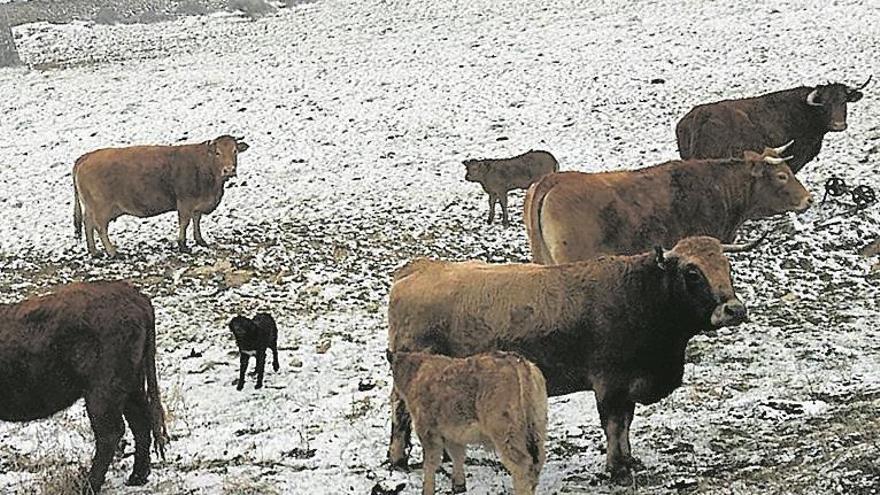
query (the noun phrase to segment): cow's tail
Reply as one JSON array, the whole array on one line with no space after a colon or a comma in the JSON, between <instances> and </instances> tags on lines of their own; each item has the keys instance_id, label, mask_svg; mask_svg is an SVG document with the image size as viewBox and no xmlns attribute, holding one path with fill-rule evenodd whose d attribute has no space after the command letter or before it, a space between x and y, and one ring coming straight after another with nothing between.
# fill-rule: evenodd
<instances>
[{"instance_id":1,"label":"cow's tail","mask_svg":"<svg viewBox=\"0 0 880 495\"><path fill-rule=\"evenodd\" d=\"M551 174L542 178L530 186L526 194L524 205L524 222L526 225L530 248L532 255L531 259L533 263L544 264L552 264L553 262L550 252L543 235L541 218L544 199L551 189L555 182Z\"/></svg>"},{"instance_id":2,"label":"cow's tail","mask_svg":"<svg viewBox=\"0 0 880 495\"><path fill-rule=\"evenodd\" d=\"M520 402L524 419L526 448L532 460L533 469L539 471L544 462L545 457L544 444L547 419L547 397L545 381L540 371L536 366L520 356L515 364L519 384Z\"/></svg>"},{"instance_id":3,"label":"cow's tail","mask_svg":"<svg viewBox=\"0 0 880 495\"><path fill-rule=\"evenodd\" d=\"M77 178L77 167L82 159L81 157L75 164L72 175L73 181L74 201L73 199L74 207L73 217L74 227L74 233L77 240L82 238L82 230L83 217L81 204L78 191Z\"/></svg>"},{"instance_id":4,"label":"cow's tail","mask_svg":"<svg viewBox=\"0 0 880 495\"><path fill-rule=\"evenodd\" d=\"M423 257L419 257L410 261L398 269L393 272L393 280L396 281L428 267L429 267L443 262L431 259Z\"/></svg>"},{"instance_id":5,"label":"cow's tail","mask_svg":"<svg viewBox=\"0 0 880 495\"><path fill-rule=\"evenodd\" d=\"M150 305L149 320L145 350L144 363L147 386L147 392L151 415L151 425L156 452L165 460L165 447L168 442L168 435L165 423L165 413L161 400L157 377L156 364L156 343L155 314L152 305Z\"/></svg>"}]
</instances>

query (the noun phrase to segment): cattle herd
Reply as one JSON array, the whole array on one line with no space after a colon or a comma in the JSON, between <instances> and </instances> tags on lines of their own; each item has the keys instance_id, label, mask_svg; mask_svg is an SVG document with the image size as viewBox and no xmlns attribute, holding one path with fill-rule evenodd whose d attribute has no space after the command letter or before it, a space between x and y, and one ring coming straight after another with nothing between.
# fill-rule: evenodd
<instances>
[{"instance_id":1,"label":"cattle herd","mask_svg":"<svg viewBox=\"0 0 880 495\"><path fill-rule=\"evenodd\" d=\"M515 494L534 493L544 463L548 397L593 390L607 443L606 467L615 481L626 482L639 462L633 455L629 432L636 404L652 404L671 394L682 382L686 345L700 331L745 323L748 309L735 295L728 253L751 249L760 241L732 244L744 221L809 209L813 198L794 175L819 153L824 134L846 129L847 103L858 101L870 79L857 87L835 84L796 88L752 98L699 105L686 114L675 127L681 159L641 169L598 173L562 172L552 153L535 150L510 159L465 160L466 180L480 183L489 196L489 224L499 202L504 224L508 225L507 194L510 189L527 189L523 216L534 263L491 264L479 261L452 262L418 257L395 271L388 301L388 358L392 377L389 464L407 469L413 428L423 448L424 494L434 494L435 474L445 451L453 461L452 492L465 492L465 446L481 443L495 450L512 476ZM127 421L135 440L134 468L126 484L141 485L148 481L151 445L162 457L168 441L156 371L156 330L153 303L126 281L71 283L50 294L0 306L0 420L22 422L47 417L83 398L97 445L88 478L89 490L99 491ZM179 218L178 249L188 252L186 232L192 222L195 242L204 246L199 219L217 209L227 180L236 174L238 154L249 149L243 138L226 135L199 144L100 149L81 156L73 167L74 223L77 239L84 230L89 253L97 257L96 231L108 256L119 255L108 236L108 224L123 214L146 217L176 210ZM242 354L237 389L242 390L250 356L257 357L257 389L262 386L267 349L273 350L273 367L278 370L277 327L271 315L261 312L252 319L237 315L228 323Z\"/></svg>"}]
</instances>

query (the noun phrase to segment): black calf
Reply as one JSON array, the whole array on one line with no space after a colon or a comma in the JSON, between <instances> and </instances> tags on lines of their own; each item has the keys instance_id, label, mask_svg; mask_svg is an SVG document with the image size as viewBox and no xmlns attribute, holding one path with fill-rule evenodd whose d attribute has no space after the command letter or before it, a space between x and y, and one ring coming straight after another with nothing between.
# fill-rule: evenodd
<instances>
[{"instance_id":1,"label":"black calf","mask_svg":"<svg viewBox=\"0 0 880 495\"><path fill-rule=\"evenodd\" d=\"M255 388L262 388L263 382L267 348L271 348L273 352L273 367L274 371L279 371L279 364L277 348L277 326L272 316L267 313L257 313L252 320L243 316L236 316L229 322L229 326L234 336L240 352L240 362L239 379L237 385L237 390L243 389L247 367L251 356L256 356L257 382Z\"/></svg>"}]
</instances>

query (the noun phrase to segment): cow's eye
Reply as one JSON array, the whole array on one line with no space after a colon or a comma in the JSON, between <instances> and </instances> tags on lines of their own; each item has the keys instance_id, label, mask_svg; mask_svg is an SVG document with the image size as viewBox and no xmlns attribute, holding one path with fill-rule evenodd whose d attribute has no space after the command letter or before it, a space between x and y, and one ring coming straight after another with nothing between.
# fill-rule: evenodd
<instances>
[{"instance_id":1,"label":"cow's eye","mask_svg":"<svg viewBox=\"0 0 880 495\"><path fill-rule=\"evenodd\" d=\"M687 282L690 283L696 283L702 280L702 274L698 269L694 267L689 267L691 268L686 269L684 274Z\"/></svg>"},{"instance_id":2,"label":"cow's eye","mask_svg":"<svg viewBox=\"0 0 880 495\"><path fill-rule=\"evenodd\" d=\"M778 180L782 182L786 182L788 180L788 176L787 174L783 172L779 172L776 177L777 177Z\"/></svg>"}]
</instances>

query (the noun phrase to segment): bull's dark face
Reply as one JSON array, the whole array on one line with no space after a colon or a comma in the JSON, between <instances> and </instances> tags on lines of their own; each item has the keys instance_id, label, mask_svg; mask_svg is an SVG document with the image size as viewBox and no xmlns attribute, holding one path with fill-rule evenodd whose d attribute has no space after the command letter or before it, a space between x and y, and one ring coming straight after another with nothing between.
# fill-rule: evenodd
<instances>
[{"instance_id":1,"label":"bull's dark face","mask_svg":"<svg viewBox=\"0 0 880 495\"><path fill-rule=\"evenodd\" d=\"M705 327L714 327L737 326L748 318L746 308L736 296L732 284L731 270L729 261L723 253L721 244L717 239L710 237L689 237L679 241L671 251L664 253L658 251L657 262L672 278L671 283L675 301L690 313Z\"/></svg>"},{"instance_id":2,"label":"bull's dark face","mask_svg":"<svg viewBox=\"0 0 880 495\"><path fill-rule=\"evenodd\" d=\"M472 182L480 182L485 176L487 166L484 164L476 160L466 160L462 162L466 168L466 173L465 180Z\"/></svg>"},{"instance_id":3,"label":"bull's dark face","mask_svg":"<svg viewBox=\"0 0 880 495\"><path fill-rule=\"evenodd\" d=\"M857 102L863 97L863 93L857 89L849 88L846 84L835 83L826 85L817 86L807 97L806 103L822 113L825 124L826 130L830 132L837 132L844 131L847 127L847 103Z\"/></svg>"},{"instance_id":4,"label":"bull's dark face","mask_svg":"<svg viewBox=\"0 0 880 495\"><path fill-rule=\"evenodd\" d=\"M225 180L237 176L237 160L238 154L247 150L250 146L241 139L230 136L222 136L211 142L211 151L214 155L215 164L219 168L221 177Z\"/></svg>"},{"instance_id":5,"label":"bull's dark face","mask_svg":"<svg viewBox=\"0 0 880 495\"><path fill-rule=\"evenodd\" d=\"M755 182L752 192L752 199L749 211L749 218L756 219L792 211L800 213L806 211L812 205L813 199L811 195L797 178L786 163L771 164L759 159L750 162L751 172Z\"/></svg>"}]
</instances>

